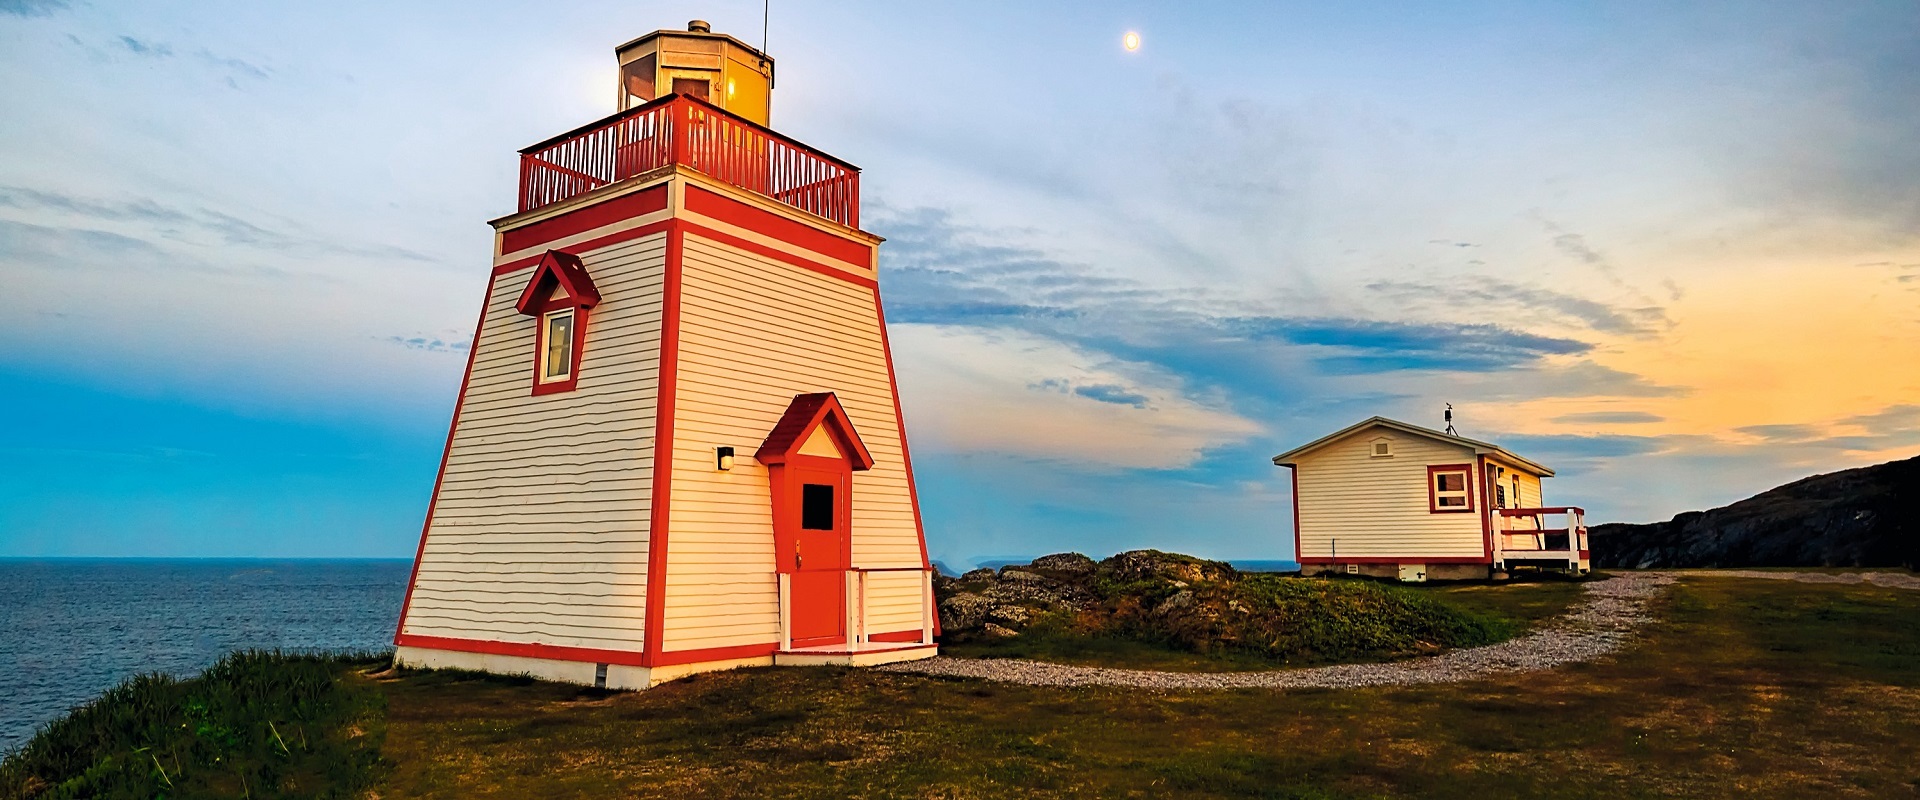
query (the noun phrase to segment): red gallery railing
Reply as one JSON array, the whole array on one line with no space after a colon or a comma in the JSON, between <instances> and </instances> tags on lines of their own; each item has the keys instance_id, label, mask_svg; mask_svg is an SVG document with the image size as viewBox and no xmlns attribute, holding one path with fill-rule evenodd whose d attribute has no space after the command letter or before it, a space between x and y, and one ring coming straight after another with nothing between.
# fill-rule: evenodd
<instances>
[{"instance_id":1,"label":"red gallery railing","mask_svg":"<svg viewBox=\"0 0 1920 800\"><path fill-rule=\"evenodd\" d=\"M692 96L669 95L521 150L519 210L532 210L670 165L679 164L725 182L850 227L859 225L859 168L787 138Z\"/></svg>"}]
</instances>

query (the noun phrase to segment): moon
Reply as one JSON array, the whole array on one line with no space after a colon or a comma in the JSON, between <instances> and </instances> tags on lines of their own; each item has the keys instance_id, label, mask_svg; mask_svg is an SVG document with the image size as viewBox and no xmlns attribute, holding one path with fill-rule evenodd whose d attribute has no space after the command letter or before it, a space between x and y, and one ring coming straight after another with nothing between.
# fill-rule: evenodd
<instances>
[{"instance_id":1,"label":"moon","mask_svg":"<svg viewBox=\"0 0 1920 800\"><path fill-rule=\"evenodd\" d=\"M1137 32L1129 31L1124 34L1122 39L1123 47L1128 51L1137 51L1141 43L1141 37Z\"/></svg>"}]
</instances>

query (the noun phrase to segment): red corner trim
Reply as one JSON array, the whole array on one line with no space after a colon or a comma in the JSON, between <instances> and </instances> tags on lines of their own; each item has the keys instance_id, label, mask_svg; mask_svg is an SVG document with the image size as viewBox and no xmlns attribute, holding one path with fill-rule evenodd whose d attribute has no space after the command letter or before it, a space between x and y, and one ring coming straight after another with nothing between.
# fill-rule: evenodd
<instances>
[{"instance_id":1,"label":"red corner trim","mask_svg":"<svg viewBox=\"0 0 1920 800\"><path fill-rule=\"evenodd\" d=\"M470 345L468 358L452 415L442 457L422 529L395 635L397 644L403 634L428 535L444 478L454 436L458 429L461 408L469 386L479 339L485 323L487 310L491 302L495 278L490 276L481 310Z\"/></svg>"},{"instance_id":2,"label":"red corner trim","mask_svg":"<svg viewBox=\"0 0 1920 800\"><path fill-rule=\"evenodd\" d=\"M770 236L834 259L863 267L872 267L874 246L849 240L820 229L738 201L688 182L683 202L685 210Z\"/></svg>"},{"instance_id":3,"label":"red corner trim","mask_svg":"<svg viewBox=\"0 0 1920 800\"><path fill-rule=\"evenodd\" d=\"M1301 537L1302 524L1300 516L1301 512L1299 494L1299 477L1297 465L1288 464L1284 465L1289 469L1291 489L1293 504L1292 512L1293 520L1293 541L1295 548L1295 561L1302 564Z\"/></svg>"},{"instance_id":4,"label":"red corner trim","mask_svg":"<svg viewBox=\"0 0 1920 800\"><path fill-rule=\"evenodd\" d=\"M903 412L887 330L887 325L882 300L876 284L874 299L877 320L887 367L890 391L892 396L898 434L917 534L919 541L923 569L931 569L921 511L918 498ZM941 630L936 612L934 630L937 635Z\"/></svg>"},{"instance_id":5,"label":"red corner trim","mask_svg":"<svg viewBox=\"0 0 1920 800\"><path fill-rule=\"evenodd\" d=\"M1482 495L1480 518L1483 532L1484 555L1490 564L1493 560L1494 552L1491 493L1487 491L1487 458L1483 455L1477 455L1475 464L1478 475L1472 476L1476 492Z\"/></svg>"},{"instance_id":6,"label":"red corner trim","mask_svg":"<svg viewBox=\"0 0 1920 800\"><path fill-rule=\"evenodd\" d=\"M540 221L501 233L501 253L512 253L629 219L667 209L667 184L663 184L610 200L599 202Z\"/></svg>"},{"instance_id":7,"label":"red corner trim","mask_svg":"<svg viewBox=\"0 0 1920 800\"><path fill-rule=\"evenodd\" d=\"M647 595L643 644L647 666L661 665L664 622L667 553L669 528L679 341L684 233L682 220L668 220L664 271L663 307L653 457L653 483L650 499L650 513Z\"/></svg>"},{"instance_id":8,"label":"red corner trim","mask_svg":"<svg viewBox=\"0 0 1920 800\"><path fill-rule=\"evenodd\" d=\"M1429 497L1430 513L1471 513L1476 510L1475 469L1473 463L1461 464L1427 465L1427 493ZM1437 491L1434 480L1434 475L1447 472L1466 472L1463 488L1468 506L1460 508L1443 508L1438 505Z\"/></svg>"},{"instance_id":9,"label":"red corner trim","mask_svg":"<svg viewBox=\"0 0 1920 800\"><path fill-rule=\"evenodd\" d=\"M584 253L661 232L667 229L670 220L663 220L613 233L569 246L568 250L575 253ZM542 254L518 259L496 265L492 271L495 276L520 270L537 264L546 256Z\"/></svg>"},{"instance_id":10,"label":"red corner trim","mask_svg":"<svg viewBox=\"0 0 1920 800\"><path fill-rule=\"evenodd\" d=\"M537 263L537 267L516 303L516 310L523 315L537 316L545 310L554 288L558 287L566 292L565 304L586 309L600 302L600 295L578 256L572 253L558 250L548 250Z\"/></svg>"},{"instance_id":11,"label":"red corner trim","mask_svg":"<svg viewBox=\"0 0 1920 800\"><path fill-rule=\"evenodd\" d=\"M869 641L895 643L914 643L919 641L922 632L918 629L871 634L867 637ZM937 625L935 634L938 635Z\"/></svg>"},{"instance_id":12,"label":"red corner trim","mask_svg":"<svg viewBox=\"0 0 1920 800\"><path fill-rule=\"evenodd\" d=\"M796 395L755 454L755 460L765 465L785 464L816 428L825 424L847 458L848 465L854 472L872 469L874 459L858 435L836 395L830 392Z\"/></svg>"},{"instance_id":13,"label":"red corner trim","mask_svg":"<svg viewBox=\"0 0 1920 800\"><path fill-rule=\"evenodd\" d=\"M690 222L684 224L688 231L717 242L796 266L824 275L849 282L870 289L877 289L877 282L872 278L830 266L721 231Z\"/></svg>"}]
</instances>

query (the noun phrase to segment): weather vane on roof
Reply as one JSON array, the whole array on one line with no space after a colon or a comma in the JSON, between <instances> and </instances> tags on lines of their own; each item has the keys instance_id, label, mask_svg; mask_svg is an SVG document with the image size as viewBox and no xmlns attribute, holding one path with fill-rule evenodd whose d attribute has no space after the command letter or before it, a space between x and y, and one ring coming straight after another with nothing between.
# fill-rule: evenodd
<instances>
[{"instance_id":1,"label":"weather vane on roof","mask_svg":"<svg viewBox=\"0 0 1920 800\"><path fill-rule=\"evenodd\" d=\"M1451 404L1447 402L1444 414L1445 428L1445 433L1449 435L1459 436L1453 424L1453 408Z\"/></svg>"}]
</instances>

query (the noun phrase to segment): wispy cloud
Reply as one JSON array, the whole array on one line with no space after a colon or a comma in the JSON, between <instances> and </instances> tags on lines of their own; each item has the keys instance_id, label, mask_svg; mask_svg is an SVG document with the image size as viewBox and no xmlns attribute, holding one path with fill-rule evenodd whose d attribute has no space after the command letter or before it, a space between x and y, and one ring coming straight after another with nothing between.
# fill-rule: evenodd
<instances>
[{"instance_id":1,"label":"wispy cloud","mask_svg":"<svg viewBox=\"0 0 1920 800\"><path fill-rule=\"evenodd\" d=\"M1671 321L1663 308L1657 306L1617 307L1583 296L1513 283L1490 276L1466 275L1449 282L1380 281L1368 284L1367 288L1400 304L1426 307L1447 306L1477 310L1500 310L1503 317L1553 318L1577 320L1593 331L1644 338L1655 336L1671 327Z\"/></svg>"},{"instance_id":2,"label":"wispy cloud","mask_svg":"<svg viewBox=\"0 0 1920 800\"><path fill-rule=\"evenodd\" d=\"M8 14L24 17L37 17L50 16L55 12L67 9L71 4L65 0L0 0L0 14Z\"/></svg>"},{"instance_id":3,"label":"wispy cloud","mask_svg":"<svg viewBox=\"0 0 1920 800\"><path fill-rule=\"evenodd\" d=\"M182 239L204 234L224 244L249 246L297 257L344 256L426 262L438 260L412 249L386 245L358 245L302 231L290 223L283 227L268 227L227 213L206 208L163 205L150 199L106 200L16 186L0 186L0 206L99 222L122 222L149 226L152 235L162 239Z\"/></svg>"},{"instance_id":4,"label":"wispy cloud","mask_svg":"<svg viewBox=\"0 0 1920 800\"><path fill-rule=\"evenodd\" d=\"M469 342L456 340L450 341L438 337L390 335L383 340L412 350L440 353L465 353L470 347Z\"/></svg>"},{"instance_id":5,"label":"wispy cloud","mask_svg":"<svg viewBox=\"0 0 1920 800\"><path fill-rule=\"evenodd\" d=\"M157 58L169 58L173 56L172 48L164 43L146 41L127 35L122 35L117 38L117 42L126 50L136 55Z\"/></svg>"},{"instance_id":6,"label":"wispy cloud","mask_svg":"<svg viewBox=\"0 0 1920 800\"><path fill-rule=\"evenodd\" d=\"M1602 425L1623 424L1649 424L1662 422L1666 419L1660 415L1635 411L1598 411L1567 414L1551 418L1551 422L1562 424L1598 424Z\"/></svg>"}]
</instances>

